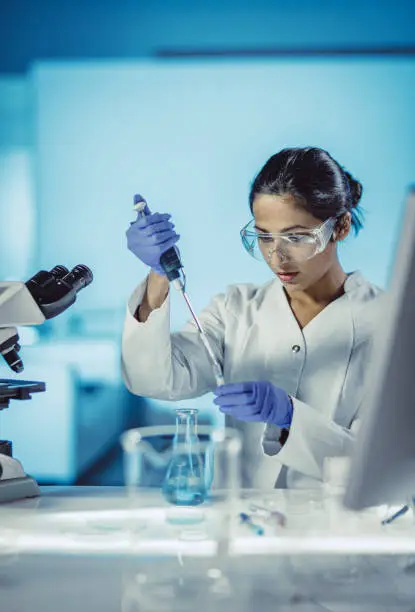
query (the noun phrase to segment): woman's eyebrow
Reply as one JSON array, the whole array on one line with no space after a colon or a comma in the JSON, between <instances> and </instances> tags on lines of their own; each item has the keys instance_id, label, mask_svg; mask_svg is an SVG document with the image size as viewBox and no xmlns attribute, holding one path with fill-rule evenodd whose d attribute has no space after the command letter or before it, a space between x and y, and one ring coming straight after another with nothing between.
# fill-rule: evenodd
<instances>
[{"instance_id":1,"label":"woman's eyebrow","mask_svg":"<svg viewBox=\"0 0 415 612\"><path fill-rule=\"evenodd\" d=\"M310 230L310 228L305 226L299 225L294 225L282 229L277 233L284 233L297 229ZM256 225L253 227L259 231L265 233L274 233L269 231Z\"/></svg>"}]
</instances>

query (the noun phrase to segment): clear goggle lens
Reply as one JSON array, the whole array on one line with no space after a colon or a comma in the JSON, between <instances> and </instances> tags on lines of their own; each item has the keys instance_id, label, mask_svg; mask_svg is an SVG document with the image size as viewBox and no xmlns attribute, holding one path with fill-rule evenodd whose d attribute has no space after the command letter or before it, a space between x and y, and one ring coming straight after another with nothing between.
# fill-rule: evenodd
<instances>
[{"instance_id":1,"label":"clear goggle lens","mask_svg":"<svg viewBox=\"0 0 415 612\"><path fill-rule=\"evenodd\" d=\"M330 218L324 222L321 226L307 232L297 232L289 234L264 233L258 232L255 228L255 219L251 220L240 232L243 245L247 252L256 259L261 261L265 260L270 261L274 252L282 259L296 261L305 261L312 258L325 249L334 229L336 222L336 218Z\"/></svg>"}]
</instances>

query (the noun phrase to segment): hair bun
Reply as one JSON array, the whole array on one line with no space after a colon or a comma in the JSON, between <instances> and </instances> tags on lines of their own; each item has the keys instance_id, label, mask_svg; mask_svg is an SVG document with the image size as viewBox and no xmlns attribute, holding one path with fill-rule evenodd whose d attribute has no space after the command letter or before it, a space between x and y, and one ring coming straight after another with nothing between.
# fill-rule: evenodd
<instances>
[{"instance_id":1,"label":"hair bun","mask_svg":"<svg viewBox=\"0 0 415 612\"><path fill-rule=\"evenodd\" d=\"M362 196L363 188L361 183L355 179L353 177L348 171L344 171L345 176L348 182L349 187L351 196L351 207L355 209L358 205Z\"/></svg>"}]
</instances>

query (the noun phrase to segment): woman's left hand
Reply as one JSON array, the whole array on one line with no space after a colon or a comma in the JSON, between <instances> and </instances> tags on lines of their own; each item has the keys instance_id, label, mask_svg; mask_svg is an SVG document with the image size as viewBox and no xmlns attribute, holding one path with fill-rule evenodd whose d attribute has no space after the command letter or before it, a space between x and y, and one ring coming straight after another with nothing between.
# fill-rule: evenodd
<instances>
[{"instance_id":1,"label":"woman's left hand","mask_svg":"<svg viewBox=\"0 0 415 612\"><path fill-rule=\"evenodd\" d=\"M214 399L214 403L219 406L222 413L232 416L242 421L255 422L262 422L276 425L282 428L290 427L293 414L293 407L292 400L284 390L266 381L249 382L228 384L216 388L214 393L217 397Z\"/></svg>"}]
</instances>

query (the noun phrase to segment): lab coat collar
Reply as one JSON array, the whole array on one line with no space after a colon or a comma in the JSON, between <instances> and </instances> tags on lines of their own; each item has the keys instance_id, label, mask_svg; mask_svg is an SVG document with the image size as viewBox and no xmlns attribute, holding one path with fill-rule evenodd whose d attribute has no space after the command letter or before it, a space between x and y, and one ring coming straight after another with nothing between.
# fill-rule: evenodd
<instances>
[{"instance_id":1,"label":"lab coat collar","mask_svg":"<svg viewBox=\"0 0 415 612\"><path fill-rule=\"evenodd\" d=\"M366 279L365 279L360 271L358 270L348 273L347 272L347 277L344 285L344 289L345 293L347 293L356 288L367 283Z\"/></svg>"}]
</instances>

